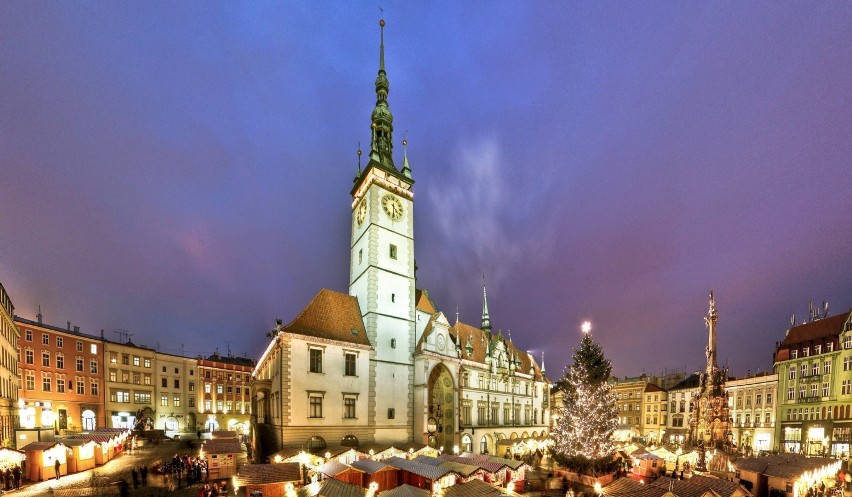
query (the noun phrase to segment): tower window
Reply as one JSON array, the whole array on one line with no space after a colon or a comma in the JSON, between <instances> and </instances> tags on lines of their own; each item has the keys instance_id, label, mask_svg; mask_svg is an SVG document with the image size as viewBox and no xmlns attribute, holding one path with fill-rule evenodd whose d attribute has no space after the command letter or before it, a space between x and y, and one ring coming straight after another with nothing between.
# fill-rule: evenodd
<instances>
[{"instance_id":1,"label":"tower window","mask_svg":"<svg viewBox=\"0 0 852 497\"><path fill-rule=\"evenodd\" d=\"M363 259L363 250L361 249L359 249L358 258L358 263L361 264Z\"/></svg>"},{"instance_id":2,"label":"tower window","mask_svg":"<svg viewBox=\"0 0 852 497\"><path fill-rule=\"evenodd\" d=\"M391 243L389 252L390 258L395 259L397 259L397 246Z\"/></svg>"},{"instance_id":3,"label":"tower window","mask_svg":"<svg viewBox=\"0 0 852 497\"><path fill-rule=\"evenodd\" d=\"M391 348L394 349L396 348L396 340L397 339L393 338L391 340Z\"/></svg>"},{"instance_id":4,"label":"tower window","mask_svg":"<svg viewBox=\"0 0 852 497\"><path fill-rule=\"evenodd\" d=\"M393 408L388 408L388 419L394 419L395 417L395 409Z\"/></svg>"},{"instance_id":5,"label":"tower window","mask_svg":"<svg viewBox=\"0 0 852 497\"><path fill-rule=\"evenodd\" d=\"M393 292L391 295L391 299L392 303L395 302L395 295Z\"/></svg>"}]
</instances>

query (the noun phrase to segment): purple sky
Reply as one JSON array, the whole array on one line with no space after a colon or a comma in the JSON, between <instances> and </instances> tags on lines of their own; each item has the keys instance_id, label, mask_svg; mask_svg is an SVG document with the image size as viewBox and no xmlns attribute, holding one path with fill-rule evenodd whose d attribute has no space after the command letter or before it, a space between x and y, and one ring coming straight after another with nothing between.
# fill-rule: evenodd
<instances>
[{"instance_id":1,"label":"purple sky","mask_svg":"<svg viewBox=\"0 0 852 497\"><path fill-rule=\"evenodd\" d=\"M770 367L774 342L783 339L792 312L805 317L809 300L829 300L833 315L852 307L852 5L847 2L517 2L479 2L386 4L386 57L398 163L407 129L415 193L418 282L448 316L479 324L482 272L487 274L492 324L510 332L518 346L545 355L551 378L557 378L580 339L579 323L589 320L619 376L703 367L708 290L715 289L719 314L719 358L737 374ZM373 4L222 2L1 2L0 10L0 277L21 316L33 319L40 303L47 323L63 326L68 319L88 333L129 329L135 342L193 355L224 351L259 357L276 317L289 322L322 287L347 291L351 189L358 139L367 150L378 58L378 8Z\"/></svg>"}]
</instances>

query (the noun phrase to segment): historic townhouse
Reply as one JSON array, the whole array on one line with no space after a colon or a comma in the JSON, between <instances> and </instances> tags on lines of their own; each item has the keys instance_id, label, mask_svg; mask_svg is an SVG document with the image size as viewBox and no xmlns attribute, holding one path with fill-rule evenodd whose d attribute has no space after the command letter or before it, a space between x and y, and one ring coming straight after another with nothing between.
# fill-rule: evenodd
<instances>
[{"instance_id":1,"label":"historic townhouse","mask_svg":"<svg viewBox=\"0 0 852 497\"><path fill-rule=\"evenodd\" d=\"M201 358L197 359L197 381L190 380L195 411L198 413L199 427L209 431L227 430L245 434L249 432L252 399L250 387L250 379L255 365L253 360L241 357L222 356L217 352L205 359Z\"/></svg>"},{"instance_id":2,"label":"historic townhouse","mask_svg":"<svg viewBox=\"0 0 852 497\"><path fill-rule=\"evenodd\" d=\"M732 425L731 429L734 443L738 446L739 450L747 454L755 454L760 451L771 451L775 446L775 411L777 396L778 376L774 374L759 374L754 376L726 381L725 389L728 395L730 416L732 420Z\"/></svg>"},{"instance_id":3,"label":"historic townhouse","mask_svg":"<svg viewBox=\"0 0 852 497\"><path fill-rule=\"evenodd\" d=\"M521 440L545 433L549 419L549 384L533 358L484 325L479 329L456 322L452 327L415 286L413 171L404 152L401 168L393 160L393 118L387 102L389 84L384 65L384 47L382 38L378 75L375 81L376 103L371 116L371 145L365 168L359 162L352 190L349 295L323 289L288 326L278 326L270 335L272 340L254 370L254 408L259 446L263 454L286 445L318 447L328 444L354 445L364 442L403 443L414 442L493 453L522 448ZM513 437L513 442L497 443Z\"/></svg>"},{"instance_id":4,"label":"historic townhouse","mask_svg":"<svg viewBox=\"0 0 852 497\"><path fill-rule=\"evenodd\" d=\"M104 374L102 344L100 337L81 333L78 326L72 327L70 321L65 329L43 324L41 313L34 322L17 316L15 322L20 333L20 422L21 428L52 427L59 435L91 430L105 426L104 403Z\"/></svg>"},{"instance_id":5,"label":"historic townhouse","mask_svg":"<svg viewBox=\"0 0 852 497\"><path fill-rule=\"evenodd\" d=\"M157 351L154 357L154 400L153 427L167 432L186 431L195 431L197 427L195 411L195 392L191 388L196 380L196 373L197 359L164 353Z\"/></svg>"},{"instance_id":6,"label":"historic townhouse","mask_svg":"<svg viewBox=\"0 0 852 497\"><path fill-rule=\"evenodd\" d=\"M646 440L648 444L655 444L661 442L666 431L668 406L667 401L668 395L666 391L653 383L648 383L643 393L643 402L644 410L643 414L642 435Z\"/></svg>"},{"instance_id":7,"label":"historic townhouse","mask_svg":"<svg viewBox=\"0 0 852 497\"><path fill-rule=\"evenodd\" d=\"M821 316L813 309L808 322L790 328L775 353L774 371L778 378L778 391L775 436L781 451L813 455L829 455L833 457L847 457L852 443L852 356L852 311L831 317Z\"/></svg>"},{"instance_id":8,"label":"historic townhouse","mask_svg":"<svg viewBox=\"0 0 852 497\"><path fill-rule=\"evenodd\" d=\"M10 447L14 446L14 429L18 423L18 391L19 387L18 348L19 332L14 322L14 307L10 298L2 284L0 284L0 442L3 446Z\"/></svg>"},{"instance_id":9,"label":"historic townhouse","mask_svg":"<svg viewBox=\"0 0 852 497\"><path fill-rule=\"evenodd\" d=\"M105 410L108 427L133 428L145 426L153 428L155 417L154 383L155 379L155 351L149 348L138 346L129 341L122 343L104 340L104 352L106 372L105 385Z\"/></svg>"},{"instance_id":10,"label":"historic townhouse","mask_svg":"<svg viewBox=\"0 0 852 497\"><path fill-rule=\"evenodd\" d=\"M648 383L648 377L643 375L639 377L618 379L614 378L610 380L616 399L616 408L618 412L618 426L614 435L618 440L629 441L633 437L638 437L642 435L643 395Z\"/></svg>"},{"instance_id":11,"label":"historic townhouse","mask_svg":"<svg viewBox=\"0 0 852 497\"><path fill-rule=\"evenodd\" d=\"M689 376L668 390L668 415L666 428L665 441L671 444L682 444L688 439L689 433L689 423L692 408L691 401L699 392L700 382L700 373L694 373Z\"/></svg>"}]
</instances>

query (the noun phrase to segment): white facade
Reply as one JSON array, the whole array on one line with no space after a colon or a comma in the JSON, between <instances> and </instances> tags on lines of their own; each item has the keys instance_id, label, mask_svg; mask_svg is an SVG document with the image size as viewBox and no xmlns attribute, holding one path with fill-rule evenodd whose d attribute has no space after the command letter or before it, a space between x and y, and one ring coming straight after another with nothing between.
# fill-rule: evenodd
<instances>
[{"instance_id":1,"label":"white facade","mask_svg":"<svg viewBox=\"0 0 852 497\"><path fill-rule=\"evenodd\" d=\"M725 389L728 394L730 414L732 419L732 431L734 443L738 446L740 451L757 453L762 450L773 451L777 400L778 374L763 375L728 381L725 385Z\"/></svg>"},{"instance_id":2,"label":"white facade","mask_svg":"<svg viewBox=\"0 0 852 497\"><path fill-rule=\"evenodd\" d=\"M155 429L161 429L167 432L196 431L196 417L190 404L190 399L194 399L195 392L190 392L190 384L195 385L197 359L156 352L155 356L154 379L155 388L153 401L155 412L153 422Z\"/></svg>"},{"instance_id":3,"label":"white facade","mask_svg":"<svg viewBox=\"0 0 852 497\"><path fill-rule=\"evenodd\" d=\"M691 414L691 401L693 397L699 393L699 381L698 374L694 373L668 391L668 415L664 439L667 443L676 444L681 444L687 441L689 436L689 422Z\"/></svg>"},{"instance_id":4,"label":"white facade","mask_svg":"<svg viewBox=\"0 0 852 497\"><path fill-rule=\"evenodd\" d=\"M139 417L149 418L153 424L155 409L154 403L155 359L155 351L129 343L122 344L105 340L103 344L106 374L105 383L105 409L106 423L108 427L134 429Z\"/></svg>"}]
</instances>

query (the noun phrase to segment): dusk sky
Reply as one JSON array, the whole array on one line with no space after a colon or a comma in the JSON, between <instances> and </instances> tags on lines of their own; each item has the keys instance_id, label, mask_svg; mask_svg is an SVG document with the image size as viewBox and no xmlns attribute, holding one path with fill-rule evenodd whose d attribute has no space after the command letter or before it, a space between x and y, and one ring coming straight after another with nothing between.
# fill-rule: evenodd
<instances>
[{"instance_id":1,"label":"dusk sky","mask_svg":"<svg viewBox=\"0 0 852 497\"><path fill-rule=\"evenodd\" d=\"M479 325L483 272L487 279L492 324L545 362L550 378L557 379L581 338L580 324L587 319L619 376L703 368L707 333L703 322L710 288L717 294L719 360L736 374L771 369L774 343L783 339L792 313L806 318L808 302L828 300L832 316L852 306L852 2L498 2L384 3L386 60L397 164L401 164L403 132L408 131L408 155L415 183L415 244L419 284L448 317ZM0 278L21 317L34 320L39 303L46 323L63 327L68 320L86 332L117 340L116 328L133 332L133 342L192 356L228 351L258 359L277 317L289 323L321 288L348 291L351 186L357 167L358 140L368 152L379 48L379 4L368 2L36 2L0 1Z\"/></svg>"}]
</instances>

